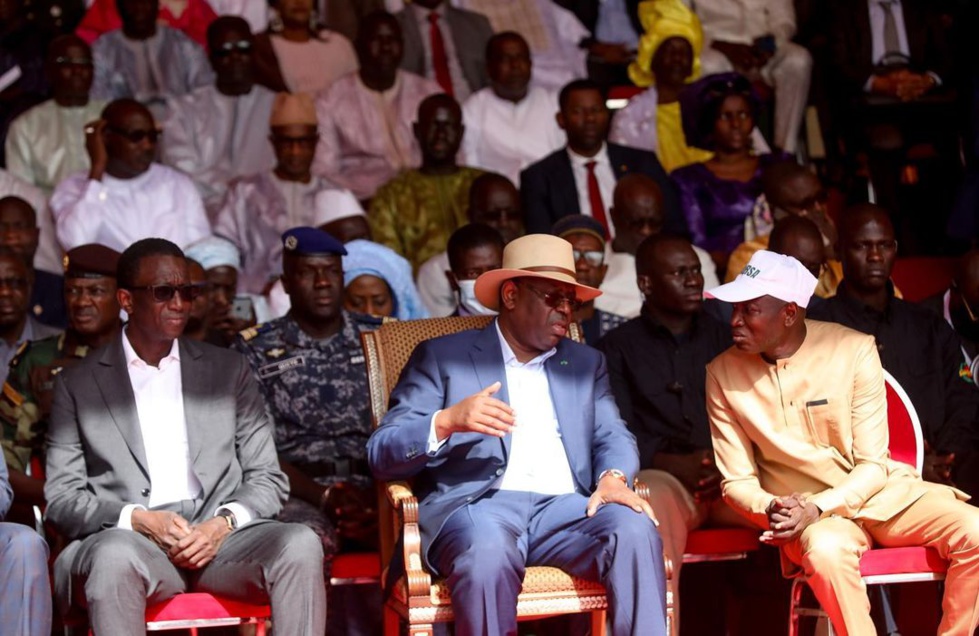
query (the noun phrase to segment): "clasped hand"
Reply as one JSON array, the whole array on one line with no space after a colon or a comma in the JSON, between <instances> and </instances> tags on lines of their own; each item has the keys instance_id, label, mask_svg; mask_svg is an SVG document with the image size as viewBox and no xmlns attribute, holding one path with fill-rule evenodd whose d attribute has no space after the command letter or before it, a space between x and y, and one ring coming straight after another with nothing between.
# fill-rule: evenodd
<instances>
[{"instance_id":1,"label":"clasped hand","mask_svg":"<svg viewBox=\"0 0 979 636\"><path fill-rule=\"evenodd\" d=\"M179 514L168 511L150 511L137 509L132 512L131 522L133 530L147 537L165 551L173 564L186 569L200 569L209 563L214 557L223 541L230 531L224 519L220 517L215 517L194 526Z\"/></svg>"},{"instance_id":2,"label":"clasped hand","mask_svg":"<svg viewBox=\"0 0 979 636\"><path fill-rule=\"evenodd\" d=\"M798 493L793 493L786 497L775 497L766 510L769 521L769 530L763 532L759 539L764 543L777 546L782 545L798 538L806 527L819 520L820 512L816 505L806 500L804 496Z\"/></svg>"}]
</instances>

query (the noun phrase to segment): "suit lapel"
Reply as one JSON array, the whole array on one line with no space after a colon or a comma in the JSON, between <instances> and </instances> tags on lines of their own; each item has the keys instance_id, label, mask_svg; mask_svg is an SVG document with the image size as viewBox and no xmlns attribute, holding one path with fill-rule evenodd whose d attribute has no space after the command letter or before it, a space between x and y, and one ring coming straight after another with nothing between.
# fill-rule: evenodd
<instances>
[{"instance_id":1,"label":"suit lapel","mask_svg":"<svg viewBox=\"0 0 979 636\"><path fill-rule=\"evenodd\" d=\"M492 384L497 381L501 381L501 388L494 397L505 403L509 403L509 396L501 346L499 342L495 319L487 327L483 328L476 340L470 352L474 370L480 390ZM509 455L511 436L507 435L501 439L505 457Z\"/></svg>"},{"instance_id":2,"label":"suit lapel","mask_svg":"<svg viewBox=\"0 0 979 636\"><path fill-rule=\"evenodd\" d=\"M556 199L554 208L557 215L550 220L553 222L565 215L581 214L584 202L579 202L577 189L575 185L575 179L571 162L567 149L557 150L557 160L555 164L555 169L551 176L553 177L553 186L549 191L554 194Z\"/></svg>"},{"instance_id":3,"label":"suit lapel","mask_svg":"<svg viewBox=\"0 0 979 636\"><path fill-rule=\"evenodd\" d=\"M179 339L181 376L184 414L191 466L195 465L206 441L204 437L208 427L198 424L209 422L208 401L194 398L196 396L212 395L212 375L203 371L202 350L192 341Z\"/></svg>"},{"instance_id":4,"label":"suit lapel","mask_svg":"<svg viewBox=\"0 0 979 636\"><path fill-rule=\"evenodd\" d=\"M606 147L608 156L616 181L620 179L631 172L631 168L628 164L620 147L614 144L607 143Z\"/></svg>"},{"instance_id":5,"label":"suit lapel","mask_svg":"<svg viewBox=\"0 0 979 636\"><path fill-rule=\"evenodd\" d=\"M103 350L95 372L95 379L108 412L133 456L145 475L149 477L147 460L137 413L134 394L126 365L121 337L115 339Z\"/></svg>"},{"instance_id":6,"label":"suit lapel","mask_svg":"<svg viewBox=\"0 0 979 636\"><path fill-rule=\"evenodd\" d=\"M558 347L557 352L544 363L551 395L563 442L571 468L579 482L583 481L577 473L577 468L588 464L582 460L582 454L588 447L583 438L586 429L584 425L572 425L576 423L583 423L588 416L580 411L582 407L578 397L578 389L573 357L569 355L569 349L563 341ZM588 488L587 483L582 486Z\"/></svg>"}]
</instances>

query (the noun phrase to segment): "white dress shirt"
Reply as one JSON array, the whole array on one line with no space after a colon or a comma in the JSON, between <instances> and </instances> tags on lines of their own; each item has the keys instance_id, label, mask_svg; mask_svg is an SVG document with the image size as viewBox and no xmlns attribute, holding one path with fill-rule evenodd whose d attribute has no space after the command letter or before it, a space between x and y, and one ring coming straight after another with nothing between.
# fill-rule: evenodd
<instances>
[{"instance_id":1,"label":"white dress shirt","mask_svg":"<svg viewBox=\"0 0 979 636\"><path fill-rule=\"evenodd\" d=\"M515 414L515 426L511 434L511 444L504 473L493 483L492 489L528 492L549 495L571 494L576 491L572 472L554 407L544 363L557 352L555 347L524 363L520 363L500 330L498 321L494 321L503 356L509 403ZM448 440L438 441L435 432L435 413L432 418L428 443L428 453L433 456Z\"/></svg>"},{"instance_id":2,"label":"white dress shirt","mask_svg":"<svg viewBox=\"0 0 979 636\"><path fill-rule=\"evenodd\" d=\"M489 86L473 94L463 105L463 118L466 128L462 146L464 164L500 173L518 185L521 170L565 145L566 137L555 121L558 108L557 94L532 85L524 99L516 103L498 98Z\"/></svg>"},{"instance_id":3,"label":"white dress shirt","mask_svg":"<svg viewBox=\"0 0 979 636\"><path fill-rule=\"evenodd\" d=\"M423 302L433 317L450 316L458 306L458 299L445 273L450 267L447 252L440 252L427 260L419 267L416 279L416 286Z\"/></svg>"},{"instance_id":4,"label":"white dress shirt","mask_svg":"<svg viewBox=\"0 0 979 636\"><path fill-rule=\"evenodd\" d=\"M597 162L594 168L611 236L615 237L615 230L609 210L612 204L616 180L607 152L607 144L603 144L599 152L594 157L586 157L579 155L568 147L567 152L571 162L579 204L580 213L589 216L594 216L592 209L588 185L588 169L586 164L592 161Z\"/></svg>"},{"instance_id":5,"label":"white dress shirt","mask_svg":"<svg viewBox=\"0 0 979 636\"><path fill-rule=\"evenodd\" d=\"M884 56L890 53L900 53L910 58L910 52L900 0L894 0L894 5L891 9L895 22L900 51L885 51L884 36L885 13L889 10L880 4L879 0L870 0L868 7L870 19L872 42L872 61L874 65L879 64Z\"/></svg>"},{"instance_id":6,"label":"white dress shirt","mask_svg":"<svg viewBox=\"0 0 979 636\"><path fill-rule=\"evenodd\" d=\"M127 330L123 330L122 341L127 370L133 392L141 436L144 448L151 487L148 505L152 508L179 501L197 499L201 493L202 486L192 467L184 408L179 348L178 341L174 339L169 353L155 366L149 365L136 353L129 340ZM247 508L238 503L229 503L222 506L234 512L239 528L251 521L253 516ZM131 516L134 509L147 509L140 504L126 504L120 514L118 528L132 530Z\"/></svg>"},{"instance_id":7,"label":"white dress shirt","mask_svg":"<svg viewBox=\"0 0 979 636\"><path fill-rule=\"evenodd\" d=\"M66 251L85 243L99 243L121 252L138 240L149 237L166 238L182 248L195 241L210 235L211 231L199 193L190 178L175 170L154 162L146 172L131 179L117 179L105 173L101 181L89 179L87 173L83 172L72 175L58 185L50 201L58 240Z\"/></svg>"}]
</instances>

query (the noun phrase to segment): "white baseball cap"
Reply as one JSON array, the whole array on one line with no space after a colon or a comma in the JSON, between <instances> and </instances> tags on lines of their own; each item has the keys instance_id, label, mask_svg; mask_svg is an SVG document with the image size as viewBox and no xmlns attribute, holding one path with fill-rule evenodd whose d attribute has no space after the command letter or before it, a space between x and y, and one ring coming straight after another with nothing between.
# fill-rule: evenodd
<instances>
[{"instance_id":1,"label":"white baseball cap","mask_svg":"<svg viewBox=\"0 0 979 636\"><path fill-rule=\"evenodd\" d=\"M768 295L786 302L793 302L803 308L807 307L819 281L798 260L792 257L765 250L758 250L751 258L749 262L733 281L705 292L706 296L733 303L746 301Z\"/></svg>"}]
</instances>

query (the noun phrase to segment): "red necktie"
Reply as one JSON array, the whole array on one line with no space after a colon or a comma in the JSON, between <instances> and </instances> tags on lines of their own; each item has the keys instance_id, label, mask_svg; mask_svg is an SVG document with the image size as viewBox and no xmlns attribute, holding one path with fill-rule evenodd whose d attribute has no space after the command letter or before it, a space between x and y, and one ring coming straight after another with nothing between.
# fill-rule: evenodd
<instances>
[{"instance_id":1,"label":"red necktie","mask_svg":"<svg viewBox=\"0 0 979 636\"><path fill-rule=\"evenodd\" d=\"M443 36L438 25L439 15L434 11L429 13L428 17L430 24L430 41L433 67L436 81L450 97L454 95Z\"/></svg>"},{"instance_id":2,"label":"red necktie","mask_svg":"<svg viewBox=\"0 0 979 636\"><path fill-rule=\"evenodd\" d=\"M605 229L605 239L610 241L611 237L605 207L603 203L599 184L595 173L596 161L590 161L585 164L588 172L588 192L592 215Z\"/></svg>"}]
</instances>

